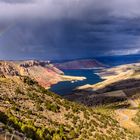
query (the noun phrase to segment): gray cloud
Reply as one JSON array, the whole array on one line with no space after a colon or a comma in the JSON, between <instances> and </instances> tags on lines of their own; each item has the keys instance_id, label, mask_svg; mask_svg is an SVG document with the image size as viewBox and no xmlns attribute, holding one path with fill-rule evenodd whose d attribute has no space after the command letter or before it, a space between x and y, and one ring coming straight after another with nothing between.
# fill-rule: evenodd
<instances>
[{"instance_id":1,"label":"gray cloud","mask_svg":"<svg viewBox=\"0 0 140 140\"><path fill-rule=\"evenodd\" d=\"M19 3L30 3L35 1L33 0L0 0L1 3L16 4Z\"/></svg>"},{"instance_id":2,"label":"gray cloud","mask_svg":"<svg viewBox=\"0 0 140 140\"><path fill-rule=\"evenodd\" d=\"M0 0L0 58L7 58L11 59L16 58L16 59L27 58L64 59L74 58L79 57L90 57L98 55L107 55L130 54L140 53L139 45L140 41L139 34L140 36L140 27L139 23L140 13L140 1L138 0L72 0L23 0Z\"/></svg>"},{"instance_id":3,"label":"gray cloud","mask_svg":"<svg viewBox=\"0 0 140 140\"><path fill-rule=\"evenodd\" d=\"M0 18L19 18L19 19L24 17L29 18L39 18L37 17L44 18L61 18L65 17L70 18L77 18L81 17L81 18L85 15L89 15L89 18L95 18L93 17L99 18L101 18L96 15L103 16L105 15L119 17L133 18L140 17L140 1L138 0L105 0L107 1L101 0L58 0L60 1L52 0L0 0Z\"/></svg>"}]
</instances>

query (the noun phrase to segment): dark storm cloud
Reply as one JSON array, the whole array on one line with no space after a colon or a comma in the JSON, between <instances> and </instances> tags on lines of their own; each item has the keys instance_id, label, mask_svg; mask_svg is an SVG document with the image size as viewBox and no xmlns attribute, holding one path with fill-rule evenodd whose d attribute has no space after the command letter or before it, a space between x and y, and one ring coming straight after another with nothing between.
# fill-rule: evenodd
<instances>
[{"instance_id":1,"label":"dark storm cloud","mask_svg":"<svg viewBox=\"0 0 140 140\"><path fill-rule=\"evenodd\" d=\"M139 26L140 18L140 1L138 0L94 0L28 0L0 0L0 58L15 59L29 58L52 59L66 59L84 57L93 57L99 55L107 55L134 54L140 52L140 46L139 48L140 40L140 24Z\"/></svg>"}]
</instances>

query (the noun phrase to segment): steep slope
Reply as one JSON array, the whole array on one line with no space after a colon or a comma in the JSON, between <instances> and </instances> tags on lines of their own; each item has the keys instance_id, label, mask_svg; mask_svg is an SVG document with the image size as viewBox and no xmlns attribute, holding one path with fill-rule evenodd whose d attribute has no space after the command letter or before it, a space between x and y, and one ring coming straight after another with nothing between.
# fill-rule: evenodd
<instances>
[{"instance_id":1,"label":"steep slope","mask_svg":"<svg viewBox=\"0 0 140 140\"><path fill-rule=\"evenodd\" d=\"M107 67L105 65L101 63L96 60L92 59L87 59L83 60L75 60L62 63L58 63L54 64L57 68L62 69L89 69L100 68Z\"/></svg>"},{"instance_id":2,"label":"steep slope","mask_svg":"<svg viewBox=\"0 0 140 140\"><path fill-rule=\"evenodd\" d=\"M64 73L55 67L51 64L46 61L39 61L31 60L29 61L0 61L0 75L7 76L17 76L21 75L24 76L28 76L33 79L34 79L42 86L46 88L47 88L53 84L56 84L57 82L71 80L82 80L85 78L83 77L74 77L64 76Z\"/></svg>"},{"instance_id":3,"label":"steep slope","mask_svg":"<svg viewBox=\"0 0 140 140\"><path fill-rule=\"evenodd\" d=\"M118 122L113 119L109 116L102 113L95 109L89 108L66 100L53 93L52 93L38 85L36 82L27 77L16 76L10 77L6 77L6 78L2 76L0 79L0 120L7 128L11 134L16 131L24 134L23 138L27 137L36 140L61 140L66 139L71 140L69 139L76 140L99 140L103 139L120 140L133 140L140 139L138 136L127 131L120 126ZM5 135L1 135L2 138Z\"/></svg>"}]
</instances>

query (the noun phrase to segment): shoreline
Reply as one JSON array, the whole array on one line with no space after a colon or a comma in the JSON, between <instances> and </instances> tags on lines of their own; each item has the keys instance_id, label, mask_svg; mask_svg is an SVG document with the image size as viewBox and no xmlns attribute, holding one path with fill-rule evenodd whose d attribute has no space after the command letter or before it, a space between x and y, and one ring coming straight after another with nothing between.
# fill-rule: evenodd
<instances>
[{"instance_id":1,"label":"shoreline","mask_svg":"<svg viewBox=\"0 0 140 140\"><path fill-rule=\"evenodd\" d=\"M51 86L46 87L46 89L49 89L54 85L58 84L60 82L65 82L69 81L67 82L72 81L82 81L88 79L86 77L78 76L73 76L65 75L61 75L62 80L59 81L55 83L50 85Z\"/></svg>"},{"instance_id":2,"label":"shoreline","mask_svg":"<svg viewBox=\"0 0 140 140\"><path fill-rule=\"evenodd\" d=\"M64 76L60 76L62 77L62 81L82 81L88 79L85 77L79 76L75 76L63 75ZM61 81L60 80L60 82L61 82Z\"/></svg>"}]
</instances>

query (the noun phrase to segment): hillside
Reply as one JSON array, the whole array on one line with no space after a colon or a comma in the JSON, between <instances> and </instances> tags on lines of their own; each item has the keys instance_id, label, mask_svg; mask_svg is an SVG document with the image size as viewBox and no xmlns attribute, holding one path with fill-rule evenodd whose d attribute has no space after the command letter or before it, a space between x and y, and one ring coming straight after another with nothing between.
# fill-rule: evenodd
<instances>
[{"instance_id":1,"label":"hillside","mask_svg":"<svg viewBox=\"0 0 140 140\"><path fill-rule=\"evenodd\" d=\"M79 77L65 76L63 72L55 67L50 63L46 61L42 61L30 60L28 61L0 61L0 75L5 76L17 76L21 75L24 76L28 76L33 79L37 81L40 85L46 88L50 87L53 84L55 84L61 81L78 80L82 80L86 78L82 77Z\"/></svg>"},{"instance_id":2,"label":"hillside","mask_svg":"<svg viewBox=\"0 0 140 140\"><path fill-rule=\"evenodd\" d=\"M30 138L34 140L64 140L62 139L71 140L98 140L105 139L109 140L109 139L113 140L118 139L126 139L130 140L139 139L136 135L129 132L121 127L117 121L113 119L108 114L102 113L96 109L89 108L85 106L72 102L68 101L53 93L52 93L38 85L36 82L27 77L19 76L8 77L6 78L2 76L0 79L0 122L3 124L0 129L1 139L4 139L5 134L9 133L9 137L12 137L16 139L21 139Z\"/></svg>"},{"instance_id":3,"label":"hillside","mask_svg":"<svg viewBox=\"0 0 140 140\"><path fill-rule=\"evenodd\" d=\"M122 107L133 107L133 99L139 97L139 94L131 93L134 91L127 92L126 95L123 91L119 91L114 93L93 94L89 93L85 90L78 94L73 98L68 98L66 99L55 94L44 88L40 83L37 77L37 73L41 78L47 78L47 76L44 72L45 70L53 72L60 77L64 74L50 64L48 64L44 66L44 62L34 61L1 61L0 68L0 135L0 139L3 140L8 139L23 140L27 139L38 140L136 140L140 139L139 135L139 117L139 111L130 110L131 114L133 113L133 116L129 117L126 122L131 121L133 127L137 128L138 130L133 133L132 129L127 127L128 126L124 121L123 115L124 117L128 111ZM85 95L81 93L85 91ZM134 122L138 122L137 126ZM73 101L68 101L67 99L71 100ZM116 117L120 115L120 118ZM130 118L134 120L132 121Z\"/></svg>"},{"instance_id":4,"label":"hillside","mask_svg":"<svg viewBox=\"0 0 140 140\"><path fill-rule=\"evenodd\" d=\"M54 65L58 68L63 70L64 69L91 69L100 68L107 67L105 65L101 63L96 60L92 59L86 59L84 60L75 60L62 63L55 63Z\"/></svg>"},{"instance_id":5,"label":"hillside","mask_svg":"<svg viewBox=\"0 0 140 140\"><path fill-rule=\"evenodd\" d=\"M84 105L92 107L101 107L102 112L105 109L112 111L113 111L114 118L116 118L122 127L123 127L131 131L138 133L140 133L140 108L139 110L140 102L140 63L137 63L133 64L123 65L107 69L105 69L98 73L99 76L105 80L94 85L87 85L80 87L79 86L73 95L64 96L66 97L64 98L70 99L69 100L84 104Z\"/></svg>"},{"instance_id":6,"label":"hillside","mask_svg":"<svg viewBox=\"0 0 140 140\"><path fill-rule=\"evenodd\" d=\"M136 87L140 87L139 80L140 82L140 63L135 63L131 64L118 66L108 69L101 70L98 74L104 81L102 82L100 82L94 85L86 85L78 88L78 89L82 89L86 90L87 89L101 93L102 93L115 90L119 90Z\"/></svg>"}]
</instances>

